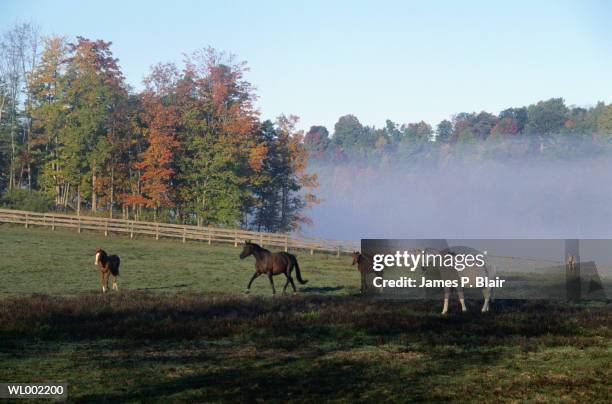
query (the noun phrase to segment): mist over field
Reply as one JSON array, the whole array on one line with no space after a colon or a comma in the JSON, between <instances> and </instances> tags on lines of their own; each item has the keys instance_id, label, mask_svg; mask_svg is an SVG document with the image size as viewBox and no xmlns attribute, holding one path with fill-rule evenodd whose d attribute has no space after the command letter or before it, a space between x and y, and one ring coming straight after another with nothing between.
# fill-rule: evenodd
<instances>
[{"instance_id":1,"label":"mist over field","mask_svg":"<svg viewBox=\"0 0 612 404\"><path fill-rule=\"evenodd\" d=\"M324 200L309 212L314 224L305 233L337 239L390 238L612 238L612 158L608 156L587 156L569 160L558 159L542 160L530 158L506 160L448 161L443 164L414 161L391 161L386 168L375 168L353 163L331 166L314 167L320 182L318 196Z\"/></svg>"}]
</instances>

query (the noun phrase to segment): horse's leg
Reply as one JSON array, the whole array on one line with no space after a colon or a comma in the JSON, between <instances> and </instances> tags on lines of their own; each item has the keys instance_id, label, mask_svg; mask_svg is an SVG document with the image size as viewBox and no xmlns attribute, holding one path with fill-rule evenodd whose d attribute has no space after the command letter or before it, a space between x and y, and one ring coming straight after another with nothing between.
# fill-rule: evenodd
<instances>
[{"instance_id":1,"label":"horse's leg","mask_svg":"<svg viewBox=\"0 0 612 404\"><path fill-rule=\"evenodd\" d=\"M261 275L259 272L255 272L249 282L246 290L245 293L249 293L250 291L251 286L254 280Z\"/></svg>"},{"instance_id":2,"label":"horse's leg","mask_svg":"<svg viewBox=\"0 0 612 404\"><path fill-rule=\"evenodd\" d=\"M113 275L112 284L112 289L116 291L118 291L117 277Z\"/></svg>"},{"instance_id":3,"label":"horse's leg","mask_svg":"<svg viewBox=\"0 0 612 404\"><path fill-rule=\"evenodd\" d=\"M293 289L293 292L296 293L297 293L297 290L294 282L291 276L289 274L289 280Z\"/></svg>"},{"instance_id":4,"label":"horse's leg","mask_svg":"<svg viewBox=\"0 0 612 404\"><path fill-rule=\"evenodd\" d=\"M287 293L286 292L287 287L289 284L290 274L289 276L287 272L285 272L286 280L286 282L283 288L283 294Z\"/></svg>"},{"instance_id":5,"label":"horse's leg","mask_svg":"<svg viewBox=\"0 0 612 404\"><path fill-rule=\"evenodd\" d=\"M467 310L464 297L463 288L459 287L458 286L457 291L460 303L462 310L462 312L466 312Z\"/></svg>"},{"instance_id":6,"label":"horse's leg","mask_svg":"<svg viewBox=\"0 0 612 404\"><path fill-rule=\"evenodd\" d=\"M108 287L108 272L102 272L101 274L102 280L101 279L102 286L102 290L104 294L107 291Z\"/></svg>"},{"instance_id":7,"label":"horse's leg","mask_svg":"<svg viewBox=\"0 0 612 404\"><path fill-rule=\"evenodd\" d=\"M108 290L109 289L109 285L110 277L111 276L110 271L107 271L105 275L106 276L105 281L106 290Z\"/></svg>"},{"instance_id":8,"label":"horse's leg","mask_svg":"<svg viewBox=\"0 0 612 404\"><path fill-rule=\"evenodd\" d=\"M362 272L361 275L361 292L362 294L367 292L367 283L366 279L367 275L365 272Z\"/></svg>"},{"instance_id":9,"label":"horse's leg","mask_svg":"<svg viewBox=\"0 0 612 404\"><path fill-rule=\"evenodd\" d=\"M449 297L450 293L450 288L446 287L444 289L444 300L442 313L440 313L444 315L447 314L448 310Z\"/></svg>"},{"instance_id":10,"label":"horse's leg","mask_svg":"<svg viewBox=\"0 0 612 404\"><path fill-rule=\"evenodd\" d=\"M483 312L484 313L489 311L489 306L491 291L491 289L487 287L483 289L484 302L483 305L481 312Z\"/></svg>"},{"instance_id":11,"label":"horse's leg","mask_svg":"<svg viewBox=\"0 0 612 404\"><path fill-rule=\"evenodd\" d=\"M100 285L102 289L103 294L105 292L104 281L104 272L100 271Z\"/></svg>"},{"instance_id":12,"label":"horse's leg","mask_svg":"<svg viewBox=\"0 0 612 404\"><path fill-rule=\"evenodd\" d=\"M273 274L271 270L269 273L268 271L268 276L271 287L272 287L273 295L275 295L275 288L273 280Z\"/></svg>"}]
</instances>

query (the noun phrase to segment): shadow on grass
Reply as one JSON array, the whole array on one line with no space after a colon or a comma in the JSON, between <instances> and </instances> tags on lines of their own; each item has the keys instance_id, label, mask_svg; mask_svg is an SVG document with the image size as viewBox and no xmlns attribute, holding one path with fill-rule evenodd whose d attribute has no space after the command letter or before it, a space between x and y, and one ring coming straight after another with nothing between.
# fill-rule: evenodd
<instances>
[{"instance_id":1,"label":"shadow on grass","mask_svg":"<svg viewBox=\"0 0 612 404\"><path fill-rule=\"evenodd\" d=\"M161 401L172 399L203 401L262 402L310 402L321 400L326 402L338 400L342 402L359 401L401 400L420 401L435 398L427 386L438 384L437 377L451 372L457 374L468 371L472 368L490 365L497 360L499 354L468 356L467 360L436 358L414 364L412 368L405 369L412 361L375 356L366 360L349 356L336 358L327 352L305 355L301 352L293 357L272 357L268 352L258 357L227 357L223 355L201 358L182 356L165 358L166 363L173 368L183 366L193 367L197 360L206 360L207 366L196 373L172 379L157 380L139 384L124 392L90 394L80 397L76 402ZM119 368L123 365L119 361L112 365Z\"/></svg>"},{"instance_id":2,"label":"shadow on grass","mask_svg":"<svg viewBox=\"0 0 612 404\"><path fill-rule=\"evenodd\" d=\"M61 297L41 295L0 300L0 337L6 340L26 338L40 338L52 340L75 340L107 338L154 339L234 338L247 340L261 347L282 338L283 345L306 346L339 341L361 343L365 340L385 341L401 335L409 335L415 340L470 345L488 343L493 338L509 338L517 336L558 335L576 335L592 326L610 325L609 306L598 308L584 308L545 302L525 302L502 307L499 312L483 315L478 311L477 302L470 302L470 312L465 314L454 312L446 317L438 315L439 303L432 301L390 302L374 301L353 296L333 296L301 294L271 298L222 296L206 297L189 292L161 294L149 292L130 291L116 294L85 294L73 297Z\"/></svg>"},{"instance_id":3,"label":"shadow on grass","mask_svg":"<svg viewBox=\"0 0 612 404\"><path fill-rule=\"evenodd\" d=\"M206 297L193 293L158 293L129 291L117 294L84 294L72 297L38 295L0 300L0 338L4 345L4 358L12 360L27 360L58 349L66 342L83 344L88 364L110 375L127 373L134 379L129 387L110 385L108 395L102 388L71 399L87 402L202 400L209 401L312 401L316 400L371 401L402 397L408 400L440 400L454 393L436 388L438 377L452 374L457 377L494 364L510 350L531 351L542 345L584 347L590 344L606 344L610 337L610 306L590 307L566 306L548 302L503 302L499 311L483 315L478 312L478 302L469 302L470 313L454 312L445 317L438 314L439 301L384 302L352 296L300 295L274 298L222 296ZM23 346L34 346L24 352Z\"/></svg>"},{"instance_id":4,"label":"shadow on grass","mask_svg":"<svg viewBox=\"0 0 612 404\"><path fill-rule=\"evenodd\" d=\"M345 288L341 286L337 286L335 287L302 287L301 286L300 291L307 293L316 293L321 294L332 293L337 292L344 289Z\"/></svg>"},{"instance_id":5,"label":"shadow on grass","mask_svg":"<svg viewBox=\"0 0 612 404\"><path fill-rule=\"evenodd\" d=\"M182 284L179 284L163 286L153 287L145 287L134 289L132 290L139 290L141 291L156 290L174 289L181 288L188 288L196 284L194 283L186 283Z\"/></svg>"}]
</instances>

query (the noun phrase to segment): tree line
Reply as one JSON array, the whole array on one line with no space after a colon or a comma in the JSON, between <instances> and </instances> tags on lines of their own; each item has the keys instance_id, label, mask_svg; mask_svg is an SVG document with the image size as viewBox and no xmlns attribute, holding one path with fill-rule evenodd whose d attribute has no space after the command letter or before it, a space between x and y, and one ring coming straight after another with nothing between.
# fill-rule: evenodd
<instances>
[{"instance_id":1,"label":"tree line","mask_svg":"<svg viewBox=\"0 0 612 404\"><path fill-rule=\"evenodd\" d=\"M303 132L296 129L298 117L281 115L275 121L261 120L253 104L257 96L244 76L248 66L231 55L207 47L186 56L182 67L171 63L154 65L143 82L144 90L136 92L128 86L109 42L78 37L72 41L60 36L41 37L32 24L18 24L3 34L0 43L0 191L5 205L30 206L42 210L51 208L81 212L86 209L92 214L205 225L238 226L264 231L284 232L296 229L309 221L303 210L318 201L313 192L317 185L317 177L307 172L307 152L303 143Z\"/></svg>"},{"instance_id":2,"label":"tree line","mask_svg":"<svg viewBox=\"0 0 612 404\"><path fill-rule=\"evenodd\" d=\"M401 125L390 120L381 128L362 125L355 115L342 115L334 126L333 135L325 126L312 126L305 136L304 143L312 162L317 165L337 165L349 162L382 165L398 162L420 162L425 160L443 164L447 162L454 163L459 159L547 157L564 158L612 152L612 105L599 102L593 107L568 107L562 98L553 98L523 107L505 109L496 115L488 112L472 113L460 112L448 120L442 120L435 128L423 121Z\"/></svg>"},{"instance_id":3,"label":"tree line","mask_svg":"<svg viewBox=\"0 0 612 404\"><path fill-rule=\"evenodd\" d=\"M128 86L109 42L78 37L73 40L57 36L42 37L32 24L18 24L1 35L0 49L0 205L39 210L87 211L91 214L204 225L235 226L263 231L283 232L294 230L310 222L306 208L321 202L315 195L318 182L316 167L352 163L386 166L399 162L416 165L424 161L453 165L458 159L511 158L583 155L612 152L612 105L601 102L589 108L567 106L562 98L554 98L523 107L509 108L496 115L488 112L459 113L433 127L424 121L400 125L388 119L382 128L364 125L353 115L340 116L331 133L325 126L312 126L306 134L297 129L298 117L282 115L273 121L261 119L254 105L256 94L246 78L247 64L210 47L188 54L182 65L163 63L152 66L139 92Z\"/></svg>"}]
</instances>

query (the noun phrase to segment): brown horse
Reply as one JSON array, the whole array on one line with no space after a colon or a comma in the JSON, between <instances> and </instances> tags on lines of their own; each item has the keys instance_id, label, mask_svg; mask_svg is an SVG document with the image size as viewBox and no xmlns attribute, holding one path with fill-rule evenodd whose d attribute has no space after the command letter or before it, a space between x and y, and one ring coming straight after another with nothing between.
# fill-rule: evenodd
<instances>
[{"instance_id":1,"label":"brown horse","mask_svg":"<svg viewBox=\"0 0 612 404\"><path fill-rule=\"evenodd\" d=\"M367 286L367 278L368 274L372 273L372 269L371 262L369 262L364 255L357 251L356 251L351 254L353 260L351 265L357 265L358 270L361 275L361 288L360 290L362 294L367 292L368 287Z\"/></svg>"},{"instance_id":2,"label":"brown horse","mask_svg":"<svg viewBox=\"0 0 612 404\"><path fill-rule=\"evenodd\" d=\"M119 274L120 258L116 255L108 255L105 251L100 248L96 249L95 261L95 265L99 267L101 278L101 285L103 293L107 292L108 287L109 275L113 275L112 289L118 291L117 278Z\"/></svg>"},{"instance_id":3,"label":"brown horse","mask_svg":"<svg viewBox=\"0 0 612 404\"><path fill-rule=\"evenodd\" d=\"M276 293L273 280L273 275L284 274L286 277L286 282L283 289L283 293L285 293L288 285L290 284L296 293L296 287L290 274L295 266L297 279L302 284L306 284L307 280L302 279L297 259L294 255L284 252L272 253L268 250L254 243L246 241L242 252L239 259L243 259L251 255L255 256L255 272L247 285L246 293L249 293L251 285L256 278L263 274L267 275L274 295Z\"/></svg>"}]
</instances>

